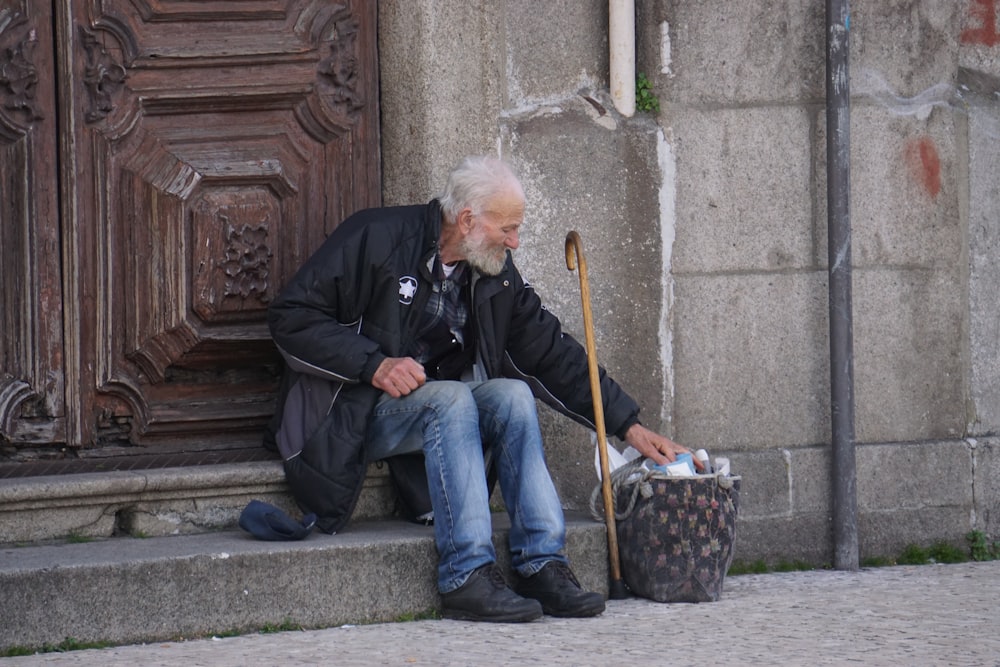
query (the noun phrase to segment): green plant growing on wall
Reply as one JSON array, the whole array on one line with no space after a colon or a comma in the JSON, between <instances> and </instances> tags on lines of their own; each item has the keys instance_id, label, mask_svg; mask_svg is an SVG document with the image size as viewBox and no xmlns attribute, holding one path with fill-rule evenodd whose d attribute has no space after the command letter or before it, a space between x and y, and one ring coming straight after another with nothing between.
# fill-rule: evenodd
<instances>
[{"instance_id":1,"label":"green plant growing on wall","mask_svg":"<svg viewBox=\"0 0 1000 667\"><path fill-rule=\"evenodd\" d=\"M960 549L943 541L938 541L929 547L925 548L915 544L907 545L897 560L899 565L921 565L933 563L959 563L968 561L969 557Z\"/></svg>"},{"instance_id":2,"label":"green plant growing on wall","mask_svg":"<svg viewBox=\"0 0 1000 667\"><path fill-rule=\"evenodd\" d=\"M974 561L979 561L1000 560L1000 541L990 541L987 535L978 530L967 533L966 537L970 545L971 557Z\"/></svg>"},{"instance_id":3,"label":"green plant growing on wall","mask_svg":"<svg viewBox=\"0 0 1000 667\"><path fill-rule=\"evenodd\" d=\"M648 112L658 112L660 109L660 103L657 97L653 91L651 83L644 73L639 73L636 80L636 107L639 111Z\"/></svg>"}]
</instances>

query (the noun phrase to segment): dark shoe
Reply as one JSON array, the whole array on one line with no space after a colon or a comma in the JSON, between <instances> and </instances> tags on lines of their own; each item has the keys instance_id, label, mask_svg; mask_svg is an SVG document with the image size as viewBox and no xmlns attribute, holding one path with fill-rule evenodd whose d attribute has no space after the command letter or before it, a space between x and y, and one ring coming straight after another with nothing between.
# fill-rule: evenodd
<instances>
[{"instance_id":1,"label":"dark shoe","mask_svg":"<svg viewBox=\"0 0 1000 667\"><path fill-rule=\"evenodd\" d=\"M598 615L605 610L605 599L600 593L584 591L568 566L558 561L550 561L537 573L530 577L520 577L516 589L519 594L527 598L532 598L541 602L545 614L562 617L588 617Z\"/></svg>"},{"instance_id":2,"label":"dark shoe","mask_svg":"<svg viewBox=\"0 0 1000 667\"><path fill-rule=\"evenodd\" d=\"M442 615L448 619L497 622L523 622L535 620L542 616L542 608L536 600L521 597L509 588L499 567L494 562L476 569L462 586L451 592L442 594Z\"/></svg>"}]
</instances>

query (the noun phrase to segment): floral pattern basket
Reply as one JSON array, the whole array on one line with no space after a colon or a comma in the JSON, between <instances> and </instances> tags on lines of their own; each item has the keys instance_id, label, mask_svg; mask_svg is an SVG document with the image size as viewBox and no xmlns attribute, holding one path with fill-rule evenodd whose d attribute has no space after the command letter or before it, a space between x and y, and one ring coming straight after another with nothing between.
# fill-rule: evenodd
<instances>
[{"instance_id":1,"label":"floral pattern basket","mask_svg":"<svg viewBox=\"0 0 1000 667\"><path fill-rule=\"evenodd\" d=\"M616 523L622 576L632 593L660 602L707 602L720 600L725 576L732 562L741 478L724 475L679 477L632 467L632 473L616 489L615 502L621 513Z\"/></svg>"}]
</instances>

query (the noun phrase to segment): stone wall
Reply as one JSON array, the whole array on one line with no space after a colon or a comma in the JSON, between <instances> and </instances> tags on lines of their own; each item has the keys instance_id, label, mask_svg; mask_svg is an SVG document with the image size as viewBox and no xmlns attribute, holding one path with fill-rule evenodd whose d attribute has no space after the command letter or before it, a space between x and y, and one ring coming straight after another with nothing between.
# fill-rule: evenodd
<instances>
[{"instance_id":1,"label":"stone wall","mask_svg":"<svg viewBox=\"0 0 1000 667\"><path fill-rule=\"evenodd\" d=\"M643 405L643 421L690 446L729 455L745 480L738 558L830 560L830 430L825 173L825 21L822 4L802 0L638 0L637 5L638 69L651 77L661 110L623 119L607 98L607 4L583 2L380 0L384 185L386 204L423 201L436 194L450 165L467 152L498 153L516 165L526 188L529 208L517 263L570 333L583 340L578 277L566 269L562 244L569 229L580 231L588 261L599 359ZM995 260L1000 242L1000 29L998 0L853 1L851 23L853 281L859 531L862 556L896 554L906 543L960 542L971 528L1000 535L998 460L1000 424L1000 271ZM592 439L586 431L544 410L542 416L551 467L567 508L585 507L595 480Z\"/></svg>"}]
</instances>

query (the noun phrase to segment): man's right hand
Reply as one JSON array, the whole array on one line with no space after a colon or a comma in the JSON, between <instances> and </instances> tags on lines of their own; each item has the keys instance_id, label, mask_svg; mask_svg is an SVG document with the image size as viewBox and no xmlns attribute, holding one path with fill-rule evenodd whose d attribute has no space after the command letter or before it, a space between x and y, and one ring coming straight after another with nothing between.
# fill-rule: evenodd
<instances>
[{"instance_id":1,"label":"man's right hand","mask_svg":"<svg viewBox=\"0 0 1000 667\"><path fill-rule=\"evenodd\" d=\"M398 358L388 357L377 368L372 378L371 385L387 393L394 398L399 398L407 395L425 383L426 377L423 366L411 357Z\"/></svg>"}]
</instances>

